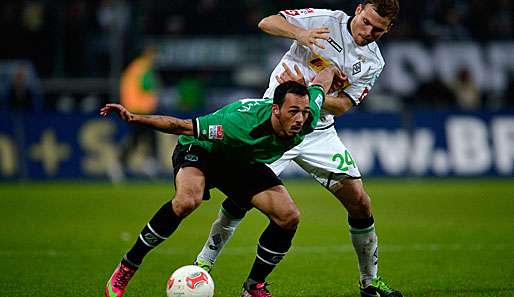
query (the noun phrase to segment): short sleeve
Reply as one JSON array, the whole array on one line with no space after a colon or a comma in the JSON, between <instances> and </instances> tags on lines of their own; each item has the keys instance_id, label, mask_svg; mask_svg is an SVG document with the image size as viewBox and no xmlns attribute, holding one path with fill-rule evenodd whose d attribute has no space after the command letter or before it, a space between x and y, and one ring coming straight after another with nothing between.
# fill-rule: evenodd
<instances>
[{"instance_id":1,"label":"short sleeve","mask_svg":"<svg viewBox=\"0 0 514 297\"><path fill-rule=\"evenodd\" d=\"M311 128L313 129L315 128L320 117L321 109L325 99L325 92L323 88L319 85L313 85L308 88L310 103L310 113L312 117L312 120L310 124Z\"/></svg>"},{"instance_id":2,"label":"short sleeve","mask_svg":"<svg viewBox=\"0 0 514 297\"><path fill-rule=\"evenodd\" d=\"M289 23L296 25L302 28L311 28L324 25L326 18L334 11L324 9L304 8L306 9L301 9L283 10L278 13L285 18Z\"/></svg>"},{"instance_id":3,"label":"short sleeve","mask_svg":"<svg viewBox=\"0 0 514 297\"><path fill-rule=\"evenodd\" d=\"M249 107L244 104L245 100L239 100L227 105L213 113L198 117L193 122L193 130L196 138L203 141L222 142L227 144L244 143L248 142L248 135L253 123L251 114L244 111ZM246 100L254 102L256 100Z\"/></svg>"},{"instance_id":4,"label":"short sleeve","mask_svg":"<svg viewBox=\"0 0 514 297\"><path fill-rule=\"evenodd\" d=\"M359 78L357 81L351 83L349 87L344 90L344 94L345 93L349 96L352 101L354 105L358 105L364 101L369 92L380 75L382 68L376 71Z\"/></svg>"}]
</instances>

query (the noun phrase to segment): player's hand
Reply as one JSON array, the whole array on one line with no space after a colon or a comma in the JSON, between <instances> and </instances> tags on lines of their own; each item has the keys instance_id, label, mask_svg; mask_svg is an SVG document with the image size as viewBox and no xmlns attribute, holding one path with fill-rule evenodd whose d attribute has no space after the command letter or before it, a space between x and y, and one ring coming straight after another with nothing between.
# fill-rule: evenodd
<instances>
[{"instance_id":1,"label":"player's hand","mask_svg":"<svg viewBox=\"0 0 514 297\"><path fill-rule=\"evenodd\" d=\"M327 34L331 32L328 28L325 27L321 28L316 28L307 30L303 30L298 33L295 37L299 44L309 47L314 54L318 54L317 48L325 49L325 46L320 43L320 40L329 40L330 36Z\"/></svg>"},{"instance_id":2,"label":"player's hand","mask_svg":"<svg viewBox=\"0 0 514 297\"><path fill-rule=\"evenodd\" d=\"M280 75L276 76L277 82L282 83L288 81L294 81L304 85L306 85L305 79L299 68L297 64L294 65L294 67L295 73L293 73L289 67L284 63L282 63L284 70Z\"/></svg>"},{"instance_id":3,"label":"player's hand","mask_svg":"<svg viewBox=\"0 0 514 297\"><path fill-rule=\"evenodd\" d=\"M116 112L122 119L128 122L130 122L134 117L134 115L130 112L123 106L119 104L117 104L109 103L100 109L100 115L105 117L106 116L110 113L112 112Z\"/></svg>"},{"instance_id":4,"label":"player's hand","mask_svg":"<svg viewBox=\"0 0 514 297\"><path fill-rule=\"evenodd\" d=\"M330 89L329 92L330 93L342 90L343 86L344 88L345 81L349 80L348 79L347 75L338 68L334 66L335 69L333 69L334 72L334 76L332 84Z\"/></svg>"},{"instance_id":5,"label":"player's hand","mask_svg":"<svg viewBox=\"0 0 514 297\"><path fill-rule=\"evenodd\" d=\"M327 77L327 75L331 78L330 83L331 81L330 88L328 92L328 93L332 93L333 92L338 91L343 88L344 84L344 82L348 79L346 74L339 69L336 65L332 64L331 65L327 67L319 73L324 72L328 73L324 76Z\"/></svg>"},{"instance_id":6,"label":"player's hand","mask_svg":"<svg viewBox=\"0 0 514 297\"><path fill-rule=\"evenodd\" d=\"M338 67L332 64L321 71L317 74L313 81L313 83L317 84L321 84L326 92L329 93L334 91L333 84L334 81L338 81L337 86L344 84L344 79L345 81L346 76Z\"/></svg>"}]
</instances>

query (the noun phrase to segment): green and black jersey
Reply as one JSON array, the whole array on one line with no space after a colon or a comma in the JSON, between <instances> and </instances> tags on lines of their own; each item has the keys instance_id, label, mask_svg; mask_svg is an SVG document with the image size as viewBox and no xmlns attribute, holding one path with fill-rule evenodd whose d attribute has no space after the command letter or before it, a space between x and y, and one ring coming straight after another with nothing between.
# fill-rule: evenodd
<instances>
[{"instance_id":1,"label":"green and black jersey","mask_svg":"<svg viewBox=\"0 0 514 297\"><path fill-rule=\"evenodd\" d=\"M325 95L323 88L317 84L308 88L310 100L310 115L301 130L296 136L289 138L281 138L274 133L271 123L271 116L273 99L244 99L229 104L213 113L193 119L194 136L179 136L179 143L186 145L192 144L200 146L209 152L220 153L238 160L242 160L252 162L271 163L277 160L287 151L300 143L306 135L313 131L319 119L321 107L324 101Z\"/></svg>"}]
</instances>

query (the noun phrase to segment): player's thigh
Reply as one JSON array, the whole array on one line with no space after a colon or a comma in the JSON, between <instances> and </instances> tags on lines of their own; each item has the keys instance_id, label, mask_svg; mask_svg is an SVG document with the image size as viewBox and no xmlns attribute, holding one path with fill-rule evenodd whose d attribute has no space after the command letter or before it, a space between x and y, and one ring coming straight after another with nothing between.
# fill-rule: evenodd
<instances>
[{"instance_id":1,"label":"player's thigh","mask_svg":"<svg viewBox=\"0 0 514 297\"><path fill-rule=\"evenodd\" d=\"M350 152L342 142L334 128L330 128L325 130L317 130L307 136L302 143L302 148L301 152L294 160L298 165L313 177L323 186L332 191L336 191L340 186L342 181L346 179L360 179L361 175L357 165Z\"/></svg>"},{"instance_id":2,"label":"player's thigh","mask_svg":"<svg viewBox=\"0 0 514 297\"><path fill-rule=\"evenodd\" d=\"M371 214L371 200L368 194L365 192L362 180L360 179L346 179L341 182L341 185L338 190L334 192L334 196L342 203L349 212L352 217L369 217Z\"/></svg>"},{"instance_id":3,"label":"player's thigh","mask_svg":"<svg viewBox=\"0 0 514 297\"><path fill-rule=\"evenodd\" d=\"M287 190L283 185L279 185L258 193L252 197L251 201L252 205L268 216L272 220L277 224L284 228L292 229L295 228L299 221L300 212Z\"/></svg>"},{"instance_id":4,"label":"player's thigh","mask_svg":"<svg viewBox=\"0 0 514 297\"><path fill-rule=\"evenodd\" d=\"M172 204L176 213L180 216L188 214L198 206L203 198L208 198L208 190L206 186L207 180L207 172L209 172L209 159L206 151L196 146L177 144L173 153L172 161L174 172L174 180L176 191Z\"/></svg>"},{"instance_id":5,"label":"player's thigh","mask_svg":"<svg viewBox=\"0 0 514 297\"><path fill-rule=\"evenodd\" d=\"M191 197L196 200L200 199L201 201L205 186L205 176L203 172L199 169L195 167L184 167L180 168L175 178L176 190L176 194L177 198L182 197Z\"/></svg>"},{"instance_id":6,"label":"player's thigh","mask_svg":"<svg viewBox=\"0 0 514 297\"><path fill-rule=\"evenodd\" d=\"M205 175L201 170L195 167L184 167L180 168L175 178L176 192L174 199L172 201L173 209L178 216L181 217L186 216L199 206L202 200L205 186Z\"/></svg>"},{"instance_id":7,"label":"player's thigh","mask_svg":"<svg viewBox=\"0 0 514 297\"><path fill-rule=\"evenodd\" d=\"M251 200L254 195L276 186L282 185L282 181L278 177L267 164L259 163L252 164L242 163L226 163L217 167L215 176L214 185L216 187L242 208L247 210L252 207Z\"/></svg>"}]
</instances>

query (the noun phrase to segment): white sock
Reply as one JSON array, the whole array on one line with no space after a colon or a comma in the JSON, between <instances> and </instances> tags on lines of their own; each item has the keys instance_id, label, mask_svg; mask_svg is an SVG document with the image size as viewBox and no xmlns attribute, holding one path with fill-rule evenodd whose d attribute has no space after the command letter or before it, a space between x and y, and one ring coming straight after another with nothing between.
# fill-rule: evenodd
<instances>
[{"instance_id":1,"label":"white sock","mask_svg":"<svg viewBox=\"0 0 514 297\"><path fill-rule=\"evenodd\" d=\"M225 214L223 208L221 208L218 214L218 218L213 222L210 232L209 236L203 248L197 257L197 260L209 261L210 263L214 264L216 260L224 246L229 240L231 238L237 227L240 223L242 219L233 219Z\"/></svg>"},{"instance_id":2,"label":"white sock","mask_svg":"<svg viewBox=\"0 0 514 297\"><path fill-rule=\"evenodd\" d=\"M371 280L377 276L378 266L378 240L375 231L374 224L369 227L362 229L358 229L350 226L350 236L356 253L358 258L361 283L365 286L371 283Z\"/></svg>"}]
</instances>

